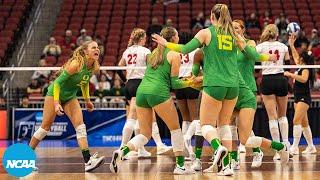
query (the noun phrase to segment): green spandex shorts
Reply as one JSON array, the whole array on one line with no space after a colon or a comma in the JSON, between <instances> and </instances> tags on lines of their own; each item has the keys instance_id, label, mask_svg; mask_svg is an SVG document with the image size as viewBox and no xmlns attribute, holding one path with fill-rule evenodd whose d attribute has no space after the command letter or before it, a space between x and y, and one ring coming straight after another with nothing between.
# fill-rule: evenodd
<instances>
[{"instance_id":1,"label":"green spandex shorts","mask_svg":"<svg viewBox=\"0 0 320 180\"><path fill-rule=\"evenodd\" d=\"M237 97L239 93L239 87L230 87L212 86L205 86L203 89L203 91L213 98L219 101L221 101L225 99L227 100L231 100Z\"/></svg>"},{"instance_id":2,"label":"green spandex shorts","mask_svg":"<svg viewBox=\"0 0 320 180\"><path fill-rule=\"evenodd\" d=\"M171 97L165 97L156 95L144 94L137 93L136 98L136 105L139 107L147 108L151 108L168 100Z\"/></svg>"},{"instance_id":3,"label":"green spandex shorts","mask_svg":"<svg viewBox=\"0 0 320 180\"><path fill-rule=\"evenodd\" d=\"M256 99L255 95L250 89L246 88L241 88L240 86L238 99L236 104L235 109L239 110L245 108L250 108L255 110L257 107Z\"/></svg>"}]
</instances>

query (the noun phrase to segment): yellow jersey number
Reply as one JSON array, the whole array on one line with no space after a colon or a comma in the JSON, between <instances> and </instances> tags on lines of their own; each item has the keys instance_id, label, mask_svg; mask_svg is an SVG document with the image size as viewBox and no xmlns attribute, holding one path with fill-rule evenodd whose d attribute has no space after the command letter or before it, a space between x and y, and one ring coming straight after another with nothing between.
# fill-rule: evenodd
<instances>
[{"instance_id":1,"label":"yellow jersey number","mask_svg":"<svg viewBox=\"0 0 320 180\"><path fill-rule=\"evenodd\" d=\"M231 51L232 49L232 36L230 35L221 35L219 34L217 35L218 39L218 47L220 50L224 50Z\"/></svg>"},{"instance_id":2,"label":"yellow jersey number","mask_svg":"<svg viewBox=\"0 0 320 180\"><path fill-rule=\"evenodd\" d=\"M83 79L76 85L78 86L82 86L88 83L88 81L90 78L90 76L89 75L85 75L81 78Z\"/></svg>"}]
</instances>

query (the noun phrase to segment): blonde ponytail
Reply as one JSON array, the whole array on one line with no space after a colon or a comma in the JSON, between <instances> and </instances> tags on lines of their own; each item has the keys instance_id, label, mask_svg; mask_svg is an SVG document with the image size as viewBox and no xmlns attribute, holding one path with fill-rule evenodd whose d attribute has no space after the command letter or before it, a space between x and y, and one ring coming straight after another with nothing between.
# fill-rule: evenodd
<instances>
[{"instance_id":1,"label":"blonde ponytail","mask_svg":"<svg viewBox=\"0 0 320 180\"><path fill-rule=\"evenodd\" d=\"M277 38L278 34L278 29L276 25L274 24L270 24L266 26L263 31L260 38L260 43L262 43L266 41L272 40Z\"/></svg>"},{"instance_id":2,"label":"blonde ponytail","mask_svg":"<svg viewBox=\"0 0 320 180\"><path fill-rule=\"evenodd\" d=\"M211 12L211 16L214 16L217 21L217 26L221 28L220 31L225 34L227 34L229 33L233 38L234 39L238 40L239 38L234 29L232 23L232 19L228 8L227 5L223 4L217 4L212 8Z\"/></svg>"},{"instance_id":3,"label":"blonde ponytail","mask_svg":"<svg viewBox=\"0 0 320 180\"><path fill-rule=\"evenodd\" d=\"M145 30L144 30L140 28L134 28L131 33L130 38L128 43L128 47L130 47L131 46L139 43L141 39L145 37L146 35L146 34Z\"/></svg>"},{"instance_id":4,"label":"blonde ponytail","mask_svg":"<svg viewBox=\"0 0 320 180\"><path fill-rule=\"evenodd\" d=\"M153 50L153 51L149 57L148 58L148 62L151 66L152 68L156 69L158 65L163 64L164 61L163 56L163 55L165 48L164 46L158 44L157 48ZM171 41L173 36L175 36L176 32L175 28L171 27L166 27L161 30L160 35L164 38L169 42Z\"/></svg>"}]
</instances>

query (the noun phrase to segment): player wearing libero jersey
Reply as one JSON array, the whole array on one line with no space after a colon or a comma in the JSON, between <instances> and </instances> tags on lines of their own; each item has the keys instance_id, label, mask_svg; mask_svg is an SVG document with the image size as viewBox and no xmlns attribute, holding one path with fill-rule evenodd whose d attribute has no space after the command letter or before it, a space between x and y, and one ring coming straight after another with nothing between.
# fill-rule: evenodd
<instances>
[{"instance_id":1,"label":"player wearing libero jersey","mask_svg":"<svg viewBox=\"0 0 320 180\"><path fill-rule=\"evenodd\" d=\"M184 88L190 86L190 81L184 81L178 78L180 63L181 59L179 54L168 49L159 44L158 46L147 59L147 67L144 78L138 88L136 97L137 111L137 115L139 122L140 130L140 134L131 139L121 150L117 150L113 153L113 157L110 166L110 170L113 172L118 172L118 161L122 159L129 151L137 149L146 144L151 137L153 117L153 110L157 113L170 129L173 151L176 157L176 166L174 170L174 174L181 174L194 173L185 168L184 163L183 148L184 150L183 137L179 123L178 115L173 102L170 96L170 88L177 89ZM177 43L180 40L177 32L173 27L164 27L160 34L168 41Z\"/></svg>"},{"instance_id":2,"label":"player wearing libero jersey","mask_svg":"<svg viewBox=\"0 0 320 180\"><path fill-rule=\"evenodd\" d=\"M195 157L191 144L191 137L195 134L196 128L196 124L200 123L198 112L198 108L199 104L198 99L199 95L199 91L195 89L189 87L187 88L179 89L175 91L177 102L178 107L182 116L182 132L184 136L185 140L185 144L189 153L189 157L192 161ZM187 54L180 54L181 58L181 64L179 72L179 78L186 78L191 77L192 68L194 57L196 50L195 50ZM184 44L191 40L193 36L189 33L180 33L180 43Z\"/></svg>"},{"instance_id":3,"label":"player wearing libero jersey","mask_svg":"<svg viewBox=\"0 0 320 180\"><path fill-rule=\"evenodd\" d=\"M79 88L81 88L83 97L85 100L87 109L89 112L93 111L94 107L90 100L89 87L89 80L92 74L99 72L99 65L98 61L100 53L97 43L94 41L88 41L74 51L71 58L65 63L60 71L60 74L54 82L49 86L47 94L45 98L43 110L43 120L40 127L33 135L29 144L31 148L35 149L40 141L48 134L51 126L57 114L60 116L65 113L69 118L75 128L77 140L82 152L85 164L85 171L90 171L100 166L104 161L104 156L98 157L97 153L91 156L88 148L86 128L83 119L81 108L76 95Z\"/></svg>"},{"instance_id":4,"label":"player wearing libero jersey","mask_svg":"<svg viewBox=\"0 0 320 180\"><path fill-rule=\"evenodd\" d=\"M204 53L203 84L204 85L200 108L200 119L202 127L202 134L210 143L215 152L213 164L218 164L218 175L233 175L233 171L230 167L230 155L227 151L232 149L232 136L229 125L233 110L236 103L239 91L239 75L237 67L237 43L244 40L237 36L233 27L232 22L228 8L225 4L216 4L211 11L211 19L212 25L208 28L199 31L195 36L195 38L185 45L178 45L173 43L169 43L158 35L153 35L153 40L169 48L184 54L188 53L201 46L204 45L203 49ZM217 131L216 124L219 127L223 135L221 138L224 144L227 148L221 145ZM245 47L239 47L242 49Z\"/></svg>"},{"instance_id":5,"label":"player wearing libero jersey","mask_svg":"<svg viewBox=\"0 0 320 180\"><path fill-rule=\"evenodd\" d=\"M295 155L299 155L299 147L298 147L302 131L308 144L308 147L301 153L305 154L312 153L316 153L316 149L313 144L312 133L309 125L308 118L308 110L311 103L311 99L310 86L314 79L314 74L312 69L300 68L294 74L289 72L285 72L284 75L290 78L294 78L294 104L295 112L293 120L293 135L294 139L293 144L290 150L291 154ZM300 56L294 46L294 42L296 39L296 35L290 35L288 43L291 49L292 55L294 60L297 65L313 65L313 58L306 52L302 52Z\"/></svg>"},{"instance_id":6,"label":"player wearing libero jersey","mask_svg":"<svg viewBox=\"0 0 320 180\"><path fill-rule=\"evenodd\" d=\"M143 69L128 69L126 76L127 81L125 89L126 91L126 98L130 105L126 123L125 123L122 134L122 140L121 147L128 143L131 137L134 130L136 135L139 134L139 125L137 121L136 106L136 93L137 89L141 82L144 76L145 70ZM132 32L128 44L128 48L125 50L119 63L119 66L126 66L131 68L138 67L145 67L146 63L147 55L151 54L150 50L144 47L146 40L146 33L143 29L135 28ZM158 155L166 152L171 149L164 145L161 140L158 127L156 122L153 122L153 131L152 135L157 145ZM138 157L150 157L151 153L147 152L143 146L138 149Z\"/></svg>"},{"instance_id":7,"label":"player wearing libero jersey","mask_svg":"<svg viewBox=\"0 0 320 180\"><path fill-rule=\"evenodd\" d=\"M280 141L280 136L279 132L278 123L279 123L282 140L284 142L289 146L290 146L288 139L288 121L286 116L288 96L288 83L287 78L283 75L284 71L283 68L272 68L272 66L279 65L283 65L285 61L289 61L290 59L288 51L288 47L284 44L277 41L278 33L279 35L277 26L273 24L270 24L265 27L263 31L260 39L260 43L256 47L257 52L262 53L276 54L278 60L274 62L262 62L262 66L270 66L270 68L266 68L262 69L262 75L263 75L261 84L262 98L268 115L270 132L273 140ZM279 153L276 153L273 160L280 159Z\"/></svg>"}]
</instances>

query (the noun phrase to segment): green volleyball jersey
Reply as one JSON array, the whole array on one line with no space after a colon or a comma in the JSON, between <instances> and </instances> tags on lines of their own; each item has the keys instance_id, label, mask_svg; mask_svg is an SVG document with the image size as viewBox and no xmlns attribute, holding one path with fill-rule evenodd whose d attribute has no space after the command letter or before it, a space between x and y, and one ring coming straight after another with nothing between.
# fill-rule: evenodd
<instances>
[{"instance_id":1,"label":"green volleyball jersey","mask_svg":"<svg viewBox=\"0 0 320 180\"><path fill-rule=\"evenodd\" d=\"M214 86L233 87L237 87L239 79L238 75L237 58L237 47L234 42L234 40L230 34L222 34L219 29L213 26L210 26L209 29L211 33L211 40L209 45L203 47L204 55L204 64L203 69L204 73L204 86Z\"/></svg>"},{"instance_id":2,"label":"green volleyball jersey","mask_svg":"<svg viewBox=\"0 0 320 180\"><path fill-rule=\"evenodd\" d=\"M163 58L164 59L163 64L158 65L157 69L152 68L150 64L147 64L147 68L145 72L145 75L143 79L138 88L137 93L144 94L159 95L157 96L169 97L170 95L170 86L171 70L171 66L168 61L167 59L167 55L170 50L171 49L166 48L164 51L162 59Z\"/></svg>"},{"instance_id":3,"label":"green volleyball jersey","mask_svg":"<svg viewBox=\"0 0 320 180\"><path fill-rule=\"evenodd\" d=\"M238 60L237 62L239 70L245 82L253 92L256 92L257 90L256 83L254 75L254 70L255 60L250 58L246 56L239 50L238 49L238 54L237 58Z\"/></svg>"},{"instance_id":4,"label":"green volleyball jersey","mask_svg":"<svg viewBox=\"0 0 320 180\"><path fill-rule=\"evenodd\" d=\"M69 76L68 79L61 84L60 85L60 93L59 98L62 103L64 103L74 98L76 98L77 91L79 90L81 86L86 84L90 82L89 81L91 76L91 72L87 69L86 65L83 65L82 69L79 72ZM47 96L52 96L54 95L53 91L54 87L54 82L50 84L50 85L48 88Z\"/></svg>"}]
</instances>

